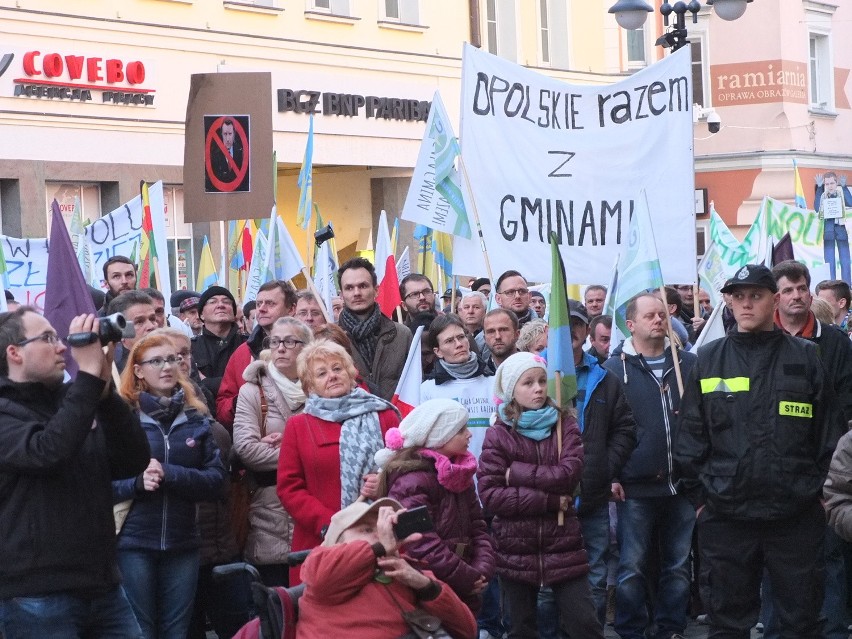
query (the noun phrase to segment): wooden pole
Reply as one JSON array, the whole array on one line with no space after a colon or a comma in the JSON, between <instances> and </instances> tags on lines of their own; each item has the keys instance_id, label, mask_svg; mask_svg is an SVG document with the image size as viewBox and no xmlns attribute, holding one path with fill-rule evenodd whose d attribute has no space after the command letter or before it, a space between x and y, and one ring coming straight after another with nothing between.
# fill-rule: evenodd
<instances>
[{"instance_id":1,"label":"wooden pole","mask_svg":"<svg viewBox=\"0 0 852 639\"><path fill-rule=\"evenodd\" d=\"M699 292L699 288L697 284L693 284L693 297L694 317L701 317L700 310Z\"/></svg>"},{"instance_id":2,"label":"wooden pole","mask_svg":"<svg viewBox=\"0 0 852 639\"><path fill-rule=\"evenodd\" d=\"M562 393L561 384L562 376L561 372L557 371L555 373L555 400L558 407L562 408ZM556 427L557 437L557 453L558 455L557 464L561 458L562 448L562 422L561 418L558 418ZM557 523L560 527L564 525L564 513L561 509L558 512Z\"/></svg>"},{"instance_id":3,"label":"wooden pole","mask_svg":"<svg viewBox=\"0 0 852 639\"><path fill-rule=\"evenodd\" d=\"M488 277L493 286L495 282L487 250L482 232L481 224L475 200L472 194L469 178L466 168L460 154L458 157L459 163L459 167L464 178L467 190L470 195L469 200L472 206L476 230L479 238L481 248L485 261Z\"/></svg>"},{"instance_id":4,"label":"wooden pole","mask_svg":"<svg viewBox=\"0 0 852 639\"><path fill-rule=\"evenodd\" d=\"M684 387L677 349L675 338L672 325L670 313L669 314L667 299L665 293L665 288L662 283L659 289L664 307L666 316L667 331L671 346L676 379L680 396L682 398L684 391Z\"/></svg>"}]
</instances>

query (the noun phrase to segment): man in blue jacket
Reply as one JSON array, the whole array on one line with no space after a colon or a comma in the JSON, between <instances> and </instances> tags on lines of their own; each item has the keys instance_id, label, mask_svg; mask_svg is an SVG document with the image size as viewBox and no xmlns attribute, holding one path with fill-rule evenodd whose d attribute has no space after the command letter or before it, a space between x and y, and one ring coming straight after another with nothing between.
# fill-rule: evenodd
<instances>
[{"instance_id":1,"label":"man in blue jacket","mask_svg":"<svg viewBox=\"0 0 852 639\"><path fill-rule=\"evenodd\" d=\"M122 588L116 561L116 538L112 510L111 479L131 477L144 471L151 457L148 442L133 411L111 388L112 355L105 357L99 342L71 349L80 370L73 382L63 385L65 346L47 320L30 307L24 306L11 313L0 314L0 636L10 639L45 637L104 637L141 638L141 632ZM68 333L98 331L98 320L92 314L73 319Z\"/></svg>"},{"instance_id":2,"label":"man in blue jacket","mask_svg":"<svg viewBox=\"0 0 852 639\"><path fill-rule=\"evenodd\" d=\"M675 368L677 357L683 376L687 375L695 361L695 354L673 350L666 335L666 309L657 294L643 292L629 301L626 311L627 326L631 335L604 365L620 382L637 424L637 444L612 488L613 497L619 499L617 535L620 552L616 598L615 629L622 639L644 639L649 628L655 628L654 639L679 639L687 626L687 609L690 593L690 572L688 562L695 516L689 501L675 490L672 478L672 449L680 400ZM653 555L652 546L659 549L658 571L650 570L649 561ZM650 590L656 593L650 617L648 602ZM656 588L648 585L653 574L658 574Z\"/></svg>"}]
</instances>

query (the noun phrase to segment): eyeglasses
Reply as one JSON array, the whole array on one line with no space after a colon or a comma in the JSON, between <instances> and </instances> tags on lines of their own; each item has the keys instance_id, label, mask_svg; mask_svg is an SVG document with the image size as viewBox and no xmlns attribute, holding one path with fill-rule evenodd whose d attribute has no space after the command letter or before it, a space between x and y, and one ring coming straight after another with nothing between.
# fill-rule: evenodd
<instances>
[{"instance_id":1,"label":"eyeglasses","mask_svg":"<svg viewBox=\"0 0 852 639\"><path fill-rule=\"evenodd\" d=\"M282 344L286 349L291 350L299 346L303 346L306 342L289 337L282 338L274 337L270 337L267 342L269 348L274 350L279 348Z\"/></svg>"},{"instance_id":2,"label":"eyeglasses","mask_svg":"<svg viewBox=\"0 0 852 639\"><path fill-rule=\"evenodd\" d=\"M139 365L150 365L155 368L162 369L166 364L173 366L178 362L183 360L177 356L169 356L164 358L162 357L157 357L142 361L139 362Z\"/></svg>"},{"instance_id":3,"label":"eyeglasses","mask_svg":"<svg viewBox=\"0 0 852 639\"><path fill-rule=\"evenodd\" d=\"M417 299L421 297L427 297L434 294L434 290L428 288L418 291L414 291L406 295L405 298L407 300L413 300Z\"/></svg>"},{"instance_id":4,"label":"eyeglasses","mask_svg":"<svg viewBox=\"0 0 852 639\"><path fill-rule=\"evenodd\" d=\"M463 334L460 334L441 340L441 345L446 346L450 346L456 343L462 343L468 341L467 335Z\"/></svg>"},{"instance_id":5,"label":"eyeglasses","mask_svg":"<svg viewBox=\"0 0 852 639\"><path fill-rule=\"evenodd\" d=\"M37 336L20 341L15 345L21 347L33 342L41 341L55 347L62 339L54 332L47 331Z\"/></svg>"},{"instance_id":6,"label":"eyeglasses","mask_svg":"<svg viewBox=\"0 0 852 639\"><path fill-rule=\"evenodd\" d=\"M191 354L191 352L189 349L185 349L177 352L177 358L179 362L181 362L186 359L190 358Z\"/></svg>"},{"instance_id":7,"label":"eyeglasses","mask_svg":"<svg viewBox=\"0 0 852 639\"><path fill-rule=\"evenodd\" d=\"M517 296L522 297L528 295L531 291L527 288L519 288L515 289L507 289L499 293L502 295L505 295L511 297Z\"/></svg>"}]
</instances>

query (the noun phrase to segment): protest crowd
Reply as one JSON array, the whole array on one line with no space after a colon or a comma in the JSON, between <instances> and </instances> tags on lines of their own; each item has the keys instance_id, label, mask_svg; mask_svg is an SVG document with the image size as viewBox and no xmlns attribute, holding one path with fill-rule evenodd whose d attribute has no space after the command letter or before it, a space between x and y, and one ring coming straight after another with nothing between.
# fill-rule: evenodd
<instances>
[{"instance_id":1,"label":"protest crowd","mask_svg":"<svg viewBox=\"0 0 852 639\"><path fill-rule=\"evenodd\" d=\"M742 266L720 289L725 301L714 313L706 293L689 283L638 292L622 307L629 335L617 342L605 285L587 286L582 300L569 300L557 275L545 295L517 270L471 281L441 296L428 276L413 272L399 281L397 302L386 315L377 300L378 279L372 262L358 256L338 266L339 299L328 310L313 289L297 290L289 280L269 279L242 307L227 287L175 291L167 301L157 289L137 289L137 264L116 255L104 264L105 295L92 290L92 312L75 314L64 327L7 294L8 311L0 316L0 629L3 639L27 637L250 637L256 611L243 576L214 579L213 568L242 560L255 567L265 585L299 593L296 637L414 637L418 614L441 625L436 637L602 637L608 623L622 639L681 638L692 618L708 624L711 637L746 638L757 623L766 637L848 637L847 563L852 532L852 436L845 435L852 412L852 348L847 320L852 294L843 280L812 282L807 267L796 261ZM423 508L431 523L403 531L404 515ZM573 384L565 397L550 365L558 360ZM118 312L134 331L107 336ZM310 551L302 566L288 560L297 551Z\"/></svg>"}]
</instances>

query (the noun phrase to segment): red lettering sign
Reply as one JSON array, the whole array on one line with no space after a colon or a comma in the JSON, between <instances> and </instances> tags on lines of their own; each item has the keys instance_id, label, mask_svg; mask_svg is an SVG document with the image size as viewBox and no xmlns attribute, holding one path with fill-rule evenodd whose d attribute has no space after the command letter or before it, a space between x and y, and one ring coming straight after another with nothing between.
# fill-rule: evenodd
<instances>
[{"instance_id":1,"label":"red lettering sign","mask_svg":"<svg viewBox=\"0 0 852 639\"><path fill-rule=\"evenodd\" d=\"M128 62L116 58L90 57L53 52L42 55L37 49L25 53L22 57L23 72L28 78L16 78L16 82L29 82L51 86L72 86L84 89L115 89L136 94L152 94L155 90L137 87L146 80L146 70L143 62L137 60ZM30 79L43 75L51 80L34 81ZM113 86L123 83L131 86L119 87ZM88 84L76 82L84 79Z\"/></svg>"}]
</instances>

